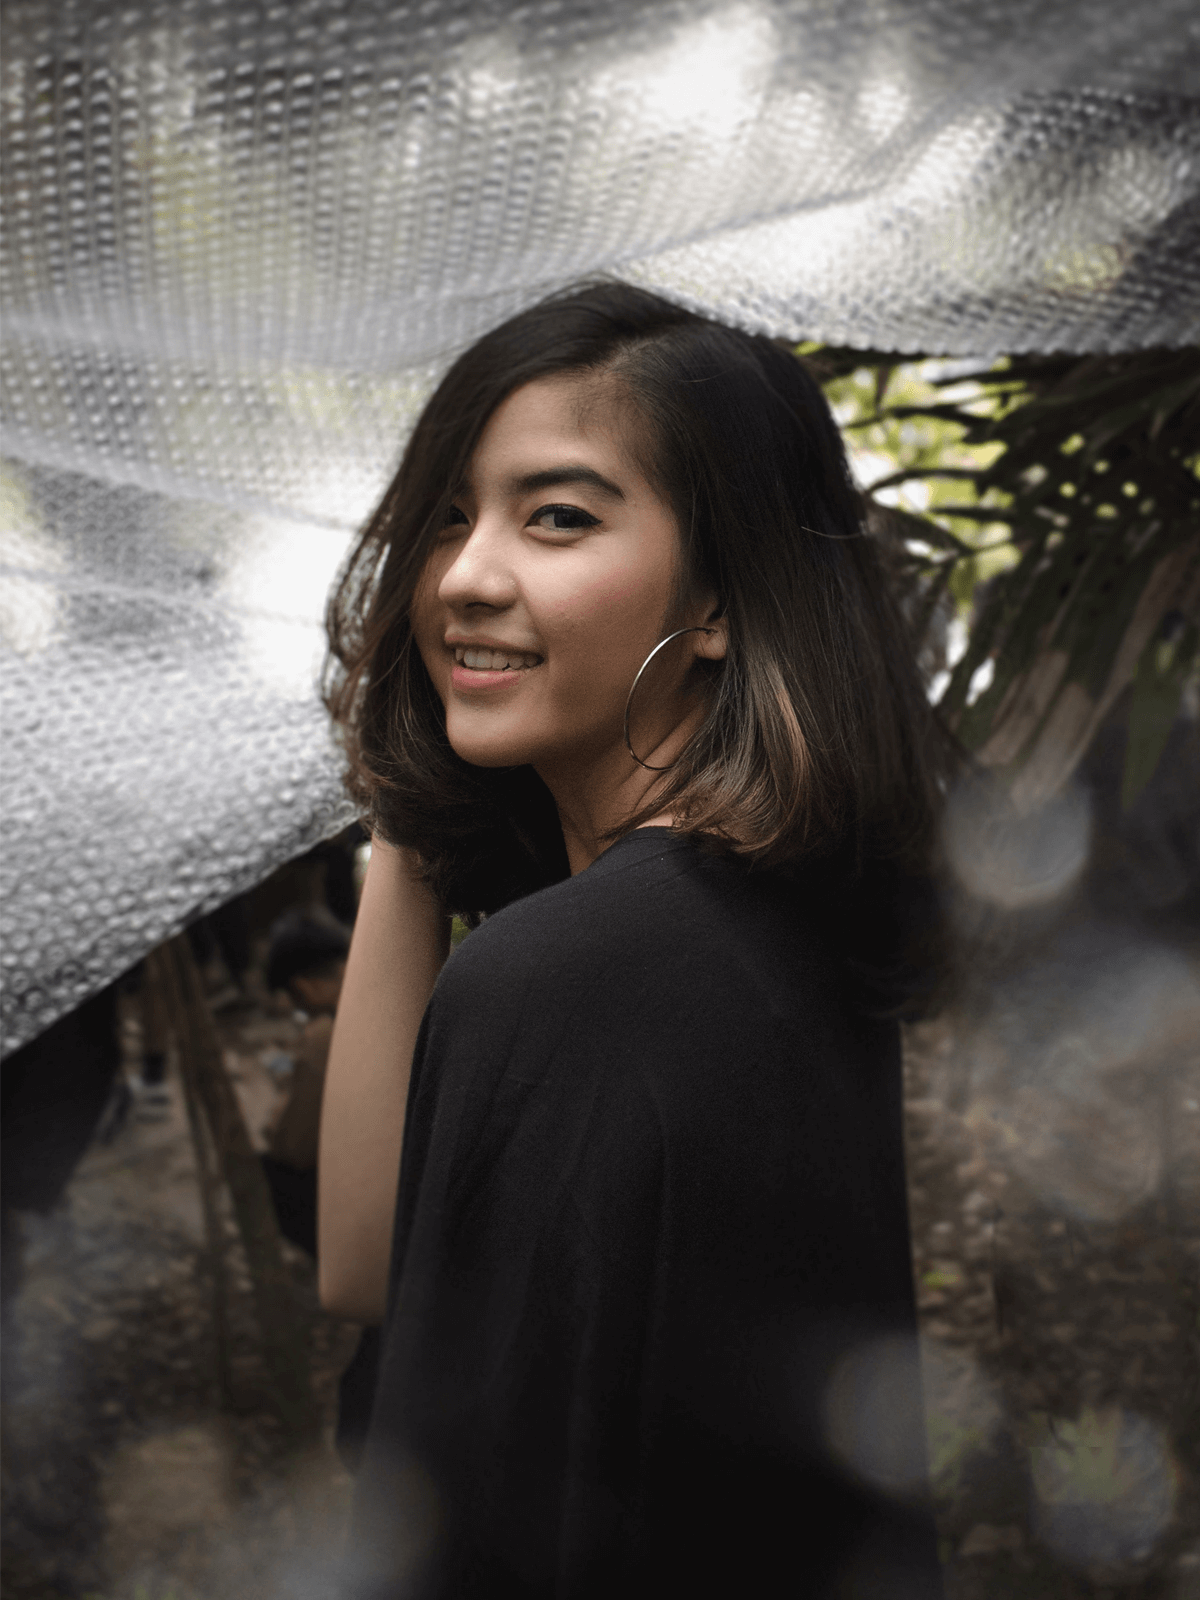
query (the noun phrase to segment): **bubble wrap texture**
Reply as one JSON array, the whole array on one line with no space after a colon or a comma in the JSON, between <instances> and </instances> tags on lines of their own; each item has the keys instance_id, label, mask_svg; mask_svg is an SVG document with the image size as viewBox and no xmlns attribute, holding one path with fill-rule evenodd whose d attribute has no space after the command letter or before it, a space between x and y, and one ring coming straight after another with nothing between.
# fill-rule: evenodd
<instances>
[{"instance_id":1,"label":"bubble wrap texture","mask_svg":"<svg viewBox=\"0 0 1200 1600\"><path fill-rule=\"evenodd\" d=\"M6 575L0 614L6 644L0 706L8 749L3 774L6 841L2 865L6 1047L19 1043L119 973L170 932L350 820L326 720L312 689L324 639L315 618L345 539L340 531L179 500L64 473L8 468L4 480Z\"/></svg>"},{"instance_id":2,"label":"bubble wrap texture","mask_svg":"<svg viewBox=\"0 0 1200 1600\"><path fill-rule=\"evenodd\" d=\"M1030 348L1121 349L1195 338L1200 247L1200 19L1191 0L950 5L934 0L533 0L149 1L8 2L0 111L4 141L3 598L5 1050L23 1042L166 935L346 820L335 755L314 694L321 602L350 536L386 480L413 415L446 359L486 327L552 288L594 271L614 270L730 320L781 335L973 355Z\"/></svg>"}]
</instances>

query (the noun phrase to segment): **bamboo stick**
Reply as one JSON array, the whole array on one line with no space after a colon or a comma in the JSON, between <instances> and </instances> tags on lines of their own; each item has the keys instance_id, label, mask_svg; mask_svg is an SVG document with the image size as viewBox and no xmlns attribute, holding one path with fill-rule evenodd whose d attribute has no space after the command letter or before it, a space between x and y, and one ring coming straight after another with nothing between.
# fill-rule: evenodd
<instances>
[{"instance_id":1,"label":"bamboo stick","mask_svg":"<svg viewBox=\"0 0 1200 1600\"><path fill-rule=\"evenodd\" d=\"M186 1046L185 1008L173 964L161 948L152 952L146 962L143 995L170 1031L175 1023L179 1072L194 1152L204 1223L210 1279L215 1384L219 1403L224 1410L230 1408L232 1392L227 1245L221 1220L219 1197L221 1178L216 1152L204 1124L198 1096L192 1053Z\"/></svg>"},{"instance_id":2,"label":"bamboo stick","mask_svg":"<svg viewBox=\"0 0 1200 1600\"><path fill-rule=\"evenodd\" d=\"M305 1320L301 1317L282 1251L271 1195L224 1064L221 1047L199 973L185 935L178 936L162 947L163 959L173 967L178 1004L180 1054L188 1056L188 1066L232 1200L249 1271L264 1360L277 1409L291 1439L297 1445L310 1441L319 1432L319 1420L311 1385Z\"/></svg>"}]
</instances>

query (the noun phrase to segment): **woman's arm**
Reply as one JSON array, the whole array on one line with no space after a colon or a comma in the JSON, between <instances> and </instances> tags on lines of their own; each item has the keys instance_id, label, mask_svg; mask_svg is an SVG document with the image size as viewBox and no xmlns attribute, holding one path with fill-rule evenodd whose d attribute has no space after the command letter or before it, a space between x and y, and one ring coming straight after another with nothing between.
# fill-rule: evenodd
<instances>
[{"instance_id":1,"label":"woman's arm","mask_svg":"<svg viewBox=\"0 0 1200 1600\"><path fill-rule=\"evenodd\" d=\"M379 1323L383 1314L408 1084L414 1047L422 1016L449 948L449 920L426 885L420 881L410 854L374 841L332 1036L321 1120L318 1197L320 1299L330 1313L364 1323Z\"/></svg>"}]
</instances>

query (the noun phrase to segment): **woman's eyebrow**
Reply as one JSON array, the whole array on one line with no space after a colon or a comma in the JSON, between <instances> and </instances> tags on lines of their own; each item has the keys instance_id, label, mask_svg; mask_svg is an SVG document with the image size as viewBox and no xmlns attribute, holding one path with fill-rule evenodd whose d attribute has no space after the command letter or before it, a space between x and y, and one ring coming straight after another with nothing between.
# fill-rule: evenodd
<instances>
[{"instance_id":1,"label":"woman's eyebrow","mask_svg":"<svg viewBox=\"0 0 1200 1600\"><path fill-rule=\"evenodd\" d=\"M510 488L517 493L526 493L573 484L587 485L606 497L622 501L626 498L622 489L593 469L581 464L569 464L518 476L510 480Z\"/></svg>"}]
</instances>

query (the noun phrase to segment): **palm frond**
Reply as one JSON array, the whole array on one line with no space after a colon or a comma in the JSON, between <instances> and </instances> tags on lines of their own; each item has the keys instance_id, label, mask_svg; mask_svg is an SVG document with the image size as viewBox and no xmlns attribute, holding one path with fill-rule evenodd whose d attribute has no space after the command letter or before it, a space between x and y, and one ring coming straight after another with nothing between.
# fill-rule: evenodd
<instances>
[{"instance_id":1,"label":"palm frond","mask_svg":"<svg viewBox=\"0 0 1200 1600\"><path fill-rule=\"evenodd\" d=\"M1019 803L1033 804L1064 781L1106 713L1132 678L1131 716L1124 793L1128 805L1153 772L1185 686L1200 660L1200 350L1149 350L1121 356L1022 355L982 371L956 362L948 372L912 356L822 348L803 352L856 443L866 439L893 467L871 481L870 495L890 499L921 488L927 504L875 506L871 520L893 540L908 615L919 630L933 626L950 591L966 613L967 644L940 687L939 707L962 741L985 763L1008 770ZM856 385L857 414L847 415L847 383ZM917 398L900 374L922 372Z\"/></svg>"}]
</instances>

